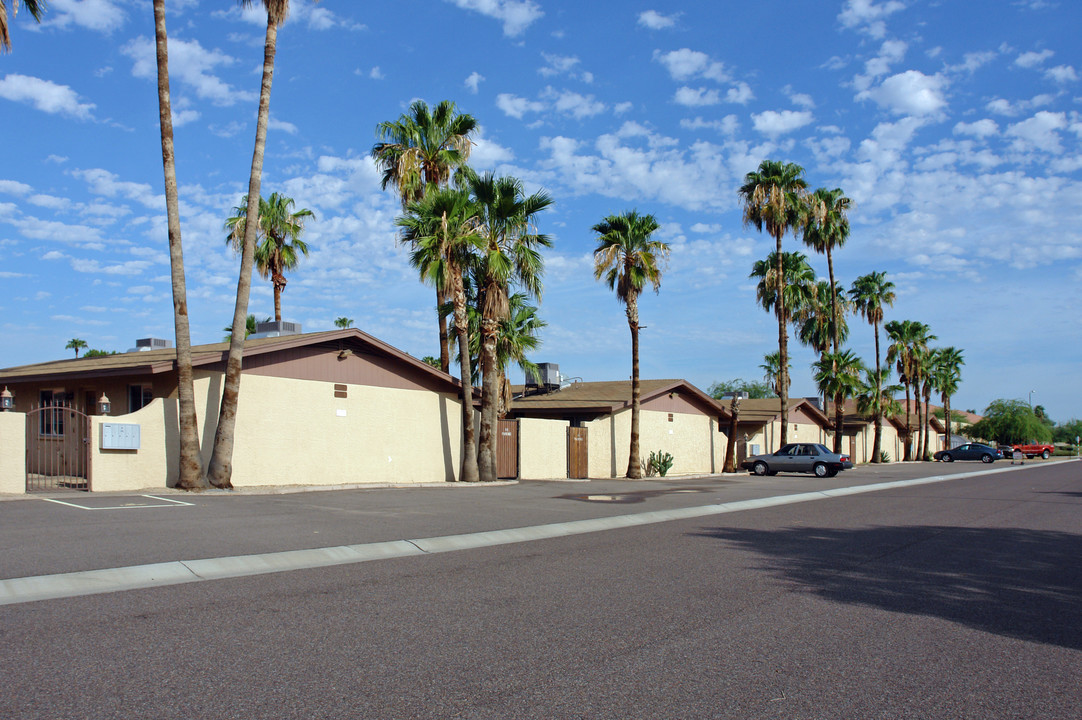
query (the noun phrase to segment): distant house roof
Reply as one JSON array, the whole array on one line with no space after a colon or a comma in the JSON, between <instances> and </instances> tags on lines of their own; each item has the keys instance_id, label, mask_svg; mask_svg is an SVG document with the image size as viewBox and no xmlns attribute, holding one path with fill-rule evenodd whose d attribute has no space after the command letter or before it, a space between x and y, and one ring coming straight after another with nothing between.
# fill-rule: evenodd
<instances>
[{"instance_id":1,"label":"distant house roof","mask_svg":"<svg viewBox=\"0 0 1082 720\"><path fill-rule=\"evenodd\" d=\"M176 371L176 348L165 348L83 358L74 358L0 369L0 382L40 382L76 378L95 378L115 376L152 375ZM329 351L343 349L386 358L403 364L437 383L446 385L448 390L458 391L459 384L457 380L398 349L356 328L348 328L329 331L245 340L244 357L249 358L295 348L320 346ZM223 368L228 357L229 341L191 347L193 368Z\"/></svg>"},{"instance_id":2,"label":"distant house roof","mask_svg":"<svg viewBox=\"0 0 1082 720\"><path fill-rule=\"evenodd\" d=\"M764 399L743 399L740 403L738 413L738 423L743 424L765 424L773 421L781 415L781 398L766 398ZM808 413L817 423L824 425L829 421L817 405L803 398L788 398L788 408L790 412L798 408ZM729 408L730 401L726 400L721 403L727 418L730 417Z\"/></svg>"},{"instance_id":3,"label":"distant house roof","mask_svg":"<svg viewBox=\"0 0 1082 720\"><path fill-rule=\"evenodd\" d=\"M525 395L525 386L514 386L512 390L514 397L511 409L511 415L609 414L631 406L631 381L603 381L599 382L577 382L552 392ZM711 397L685 380L677 379L640 380L640 402L644 403L668 393L679 392L681 396L700 408L706 414L717 416L724 414L721 405Z\"/></svg>"}]
</instances>

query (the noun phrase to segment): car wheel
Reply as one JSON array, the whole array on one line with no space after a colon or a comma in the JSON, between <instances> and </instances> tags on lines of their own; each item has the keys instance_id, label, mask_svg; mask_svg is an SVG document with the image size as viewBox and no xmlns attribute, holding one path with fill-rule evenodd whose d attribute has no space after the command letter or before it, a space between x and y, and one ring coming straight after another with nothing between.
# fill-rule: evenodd
<instances>
[{"instance_id":1,"label":"car wheel","mask_svg":"<svg viewBox=\"0 0 1082 720\"><path fill-rule=\"evenodd\" d=\"M991 455L986 453L986 454L982 455L981 460L984 463L992 463L994 459Z\"/></svg>"},{"instance_id":2,"label":"car wheel","mask_svg":"<svg viewBox=\"0 0 1082 720\"><path fill-rule=\"evenodd\" d=\"M1032 454L1027 454L1026 457L1028 459L1033 459L1035 456Z\"/></svg>"},{"instance_id":3,"label":"car wheel","mask_svg":"<svg viewBox=\"0 0 1082 720\"><path fill-rule=\"evenodd\" d=\"M829 468L828 471L828 477L833 477L837 475L839 471L838 469L834 468Z\"/></svg>"},{"instance_id":4,"label":"car wheel","mask_svg":"<svg viewBox=\"0 0 1082 720\"><path fill-rule=\"evenodd\" d=\"M1050 455L1048 451L1044 450L1040 456L1044 459L1048 459Z\"/></svg>"},{"instance_id":5,"label":"car wheel","mask_svg":"<svg viewBox=\"0 0 1082 720\"><path fill-rule=\"evenodd\" d=\"M946 462L948 463L953 461L953 459L950 453L944 453L941 458L942 462Z\"/></svg>"},{"instance_id":6,"label":"car wheel","mask_svg":"<svg viewBox=\"0 0 1082 720\"><path fill-rule=\"evenodd\" d=\"M761 462L756 462L753 466L752 471L755 475L764 476L768 474L768 468L765 463L760 461Z\"/></svg>"},{"instance_id":7,"label":"car wheel","mask_svg":"<svg viewBox=\"0 0 1082 720\"><path fill-rule=\"evenodd\" d=\"M816 476L822 478L829 476L829 468L825 464L821 463L816 463L814 466L813 471Z\"/></svg>"}]
</instances>

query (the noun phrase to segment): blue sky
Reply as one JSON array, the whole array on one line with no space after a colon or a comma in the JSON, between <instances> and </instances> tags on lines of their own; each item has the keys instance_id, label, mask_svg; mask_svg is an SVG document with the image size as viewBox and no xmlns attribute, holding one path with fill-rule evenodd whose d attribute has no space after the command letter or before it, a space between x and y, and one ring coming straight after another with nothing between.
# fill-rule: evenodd
<instances>
[{"instance_id":1,"label":"blue sky","mask_svg":"<svg viewBox=\"0 0 1082 720\"><path fill-rule=\"evenodd\" d=\"M438 354L432 290L419 284L394 238L398 199L381 189L369 155L378 122L397 118L414 99L454 101L481 123L471 162L477 170L516 175L557 201L539 224L552 237L541 314L548 323L536 362L557 362L565 375L596 381L626 378L630 372L630 339L622 308L592 274L593 225L608 214L634 209L655 215L672 252L660 293L642 298L642 376L685 378L705 389L716 380L760 377L763 354L777 349L777 322L755 304L751 265L771 252L774 240L742 225L737 189L744 175L766 157L802 164L811 187L840 187L855 201L850 242L836 254L835 271L843 285L870 271L886 271L899 292L887 318L925 321L942 344L962 348L967 362L954 407L981 410L994 398L1030 398L1059 421L1081 416L1082 296L1082 65L1076 36L1082 13L1073 3L1028 0L969 3L909 0L710 2L556 2L552 0L408 0L386 3L297 0L280 34L262 193L283 192L317 215L304 233L313 253L289 279L282 312L309 331L330 329L338 316L416 356ZM13 52L0 56L0 110L7 141L0 169L0 367L57 359L73 336L95 348L124 351L142 336L173 338L150 3L133 0L52 0L41 26L21 12L12 25ZM193 343L217 342L231 319L238 262L224 244L223 222L248 187L265 17L229 2L177 0L168 4L176 147ZM812 352L793 344L793 395L813 395ZM852 318L850 347L873 363L872 327ZM273 313L270 283L256 280L250 307L259 316ZM826 259L808 251L812 266L825 278ZM789 235L786 249L805 249Z\"/></svg>"}]
</instances>

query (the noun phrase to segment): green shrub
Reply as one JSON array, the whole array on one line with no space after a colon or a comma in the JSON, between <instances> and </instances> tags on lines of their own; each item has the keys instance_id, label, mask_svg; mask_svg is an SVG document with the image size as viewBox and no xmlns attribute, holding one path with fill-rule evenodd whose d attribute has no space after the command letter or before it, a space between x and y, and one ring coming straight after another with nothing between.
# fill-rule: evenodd
<instances>
[{"instance_id":1,"label":"green shrub","mask_svg":"<svg viewBox=\"0 0 1082 720\"><path fill-rule=\"evenodd\" d=\"M891 462L891 458L889 454L885 451L880 451L879 462L885 464L886 464Z\"/></svg>"},{"instance_id":2,"label":"green shrub","mask_svg":"<svg viewBox=\"0 0 1082 720\"><path fill-rule=\"evenodd\" d=\"M651 451L649 458L645 463L647 477L652 476L655 472L662 477L665 477L667 473L671 468L675 460L672 455L660 450L656 452Z\"/></svg>"}]
</instances>

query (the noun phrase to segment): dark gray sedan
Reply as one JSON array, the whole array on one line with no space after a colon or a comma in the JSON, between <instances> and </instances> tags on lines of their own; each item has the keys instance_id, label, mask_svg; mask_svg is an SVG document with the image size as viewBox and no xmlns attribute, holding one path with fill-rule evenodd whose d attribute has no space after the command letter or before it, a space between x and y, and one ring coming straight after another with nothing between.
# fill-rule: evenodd
<instances>
[{"instance_id":1,"label":"dark gray sedan","mask_svg":"<svg viewBox=\"0 0 1082 720\"><path fill-rule=\"evenodd\" d=\"M935 452L933 456L935 460L945 462L952 462L956 460L978 460L988 464L1004 457L997 449L990 446L978 443L967 443L954 448Z\"/></svg>"},{"instance_id":2,"label":"dark gray sedan","mask_svg":"<svg viewBox=\"0 0 1082 720\"><path fill-rule=\"evenodd\" d=\"M741 467L757 475L774 475L779 472L812 473L819 477L830 477L836 475L839 471L853 467L849 456L832 453L826 446L816 443L793 443L785 445L777 451L771 454L753 456L741 463Z\"/></svg>"}]
</instances>

